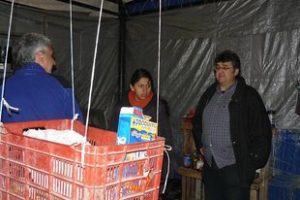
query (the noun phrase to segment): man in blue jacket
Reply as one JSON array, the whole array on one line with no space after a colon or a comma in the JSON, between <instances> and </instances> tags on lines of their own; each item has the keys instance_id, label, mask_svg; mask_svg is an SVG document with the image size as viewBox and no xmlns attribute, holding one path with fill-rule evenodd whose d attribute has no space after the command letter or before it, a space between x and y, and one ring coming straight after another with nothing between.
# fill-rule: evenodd
<instances>
[{"instance_id":1,"label":"man in blue jacket","mask_svg":"<svg viewBox=\"0 0 300 200\"><path fill-rule=\"evenodd\" d=\"M197 149L203 154L205 161L203 172L203 178L205 189L205 200L248 200L250 193L250 186L254 178L255 170L264 166L268 159L271 148L271 125L265 108L262 99L255 89L246 84L244 78L240 76L241 69L240 60L237 54L229 50L226 50L217 55L214 64L214 71L216 82L207 89L202 96L198 105L193 123L193 133Z\"/></svg>"},{"instance_id":2,"label":"man in blue jacket","mask_svg":"<svg viewBox=\"0 0 300 200\"><path fill-rule=\"evenodd\" d=\"M52 69L55 64L54 51L53 53L52 43L49 38L41 34L35 33L27 33L20 38L13 47L12 55L13 59L13 63L16 70L14 74L6 80L4 94L4 105L2 111L2 122L14 122L40 120L61 119L72 119L73 115L72 96L69 89L64 88L51 74ZM75 103L75 111L79 116L79 120L83 120L81 112L77 103ZM11 106L17 109L11 109Z\"/></svg>"}]
</instances>

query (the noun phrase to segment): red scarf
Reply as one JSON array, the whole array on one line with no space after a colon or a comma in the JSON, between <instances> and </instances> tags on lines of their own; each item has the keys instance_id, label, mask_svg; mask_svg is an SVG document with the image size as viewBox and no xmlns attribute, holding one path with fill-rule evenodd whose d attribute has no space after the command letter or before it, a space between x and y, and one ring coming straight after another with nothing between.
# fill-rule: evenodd
<instances>
[{"instance_id":1,"label":"red scarf","mask_svg":"<svg viewBox=\"0 0 300 200\"><path fill-rule=\"evenodd\" d=\"M128 95L128 99L131 106L141 107L142 108L146 107L152 99L154 94L153 94L152 90L150 93L147 97L143 99L139 99L137 100L135 93L136 92L130 91L129 91Z\"/></svg>"}]
</instances>

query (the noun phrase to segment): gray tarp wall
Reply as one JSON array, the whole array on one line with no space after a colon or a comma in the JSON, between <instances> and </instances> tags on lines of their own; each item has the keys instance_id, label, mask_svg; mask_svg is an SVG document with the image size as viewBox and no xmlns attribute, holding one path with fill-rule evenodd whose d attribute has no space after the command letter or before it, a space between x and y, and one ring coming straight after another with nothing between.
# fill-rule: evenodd
<instances>
[{"instance_id":1,"label":"gray tarp wall","mask_svg":"<svg viewBox=\"0 0 300 200\"><path fill-rule=\"evenodd\" d=\"M240 55L242 66L241 70L246 82L256 88L262 96L267 109L276 110L275 123L279 128L300 128L299 118L295 113L296 98L297 92L295 88L296 81L300 74L300 0L238 0L236 1L223 2L185 9L181 9L164 13L162 17L161 79L161 95L169 101L172 115L175 119L173 124L178 124L177 120L185 114L190 108L194 107L205 89L214 81L213 74L213 60L217 52L226 49L232 49ZM128 30L128 38L126 46L127 72L134 70L131 68L144 67L150 69L153 73L157 74L157 41L158 19L156 15L140 16L130 19L127 24Z\"/></svg>"},{"instance_id":2,"label":"gray tarp wall","mask_svg":"<svg viewBox=\"0 0 300 200\"><path fill-rule=\"evenodd\" d=\"M70 26L69 13L49 12L17 6L15 6L13 15L11 43L12 43L25 32L37 32L46 34L51 38L54 44L57 68L54 74L61 76L71 84L71 80L70 31ZM114 97L113 95L117 90L117 80L114 79L118 69L118 51L119 25L117 19L111 19L108 21L104 19L101 25L101 32L99 42L97 60L96 64L94 85L91 108L94 116L97 115L100 121L97 125L101 127L107 126L102 119L103 114L108 115L111 103ZM75 89L76 96L85 114L87 108L91 73L94 54L98 17L93 17L81 14L73 14L73 29L74 47ZM10 4L0 3L0 46L6 46L10 8ZM98 123L96 118L95 123Z\"/></svg>"},{"instance_id":3,"label":"gray tarp wall","mask_svg":"<svg viewBox=\"0 0 300 200\"><path fill-rule=\"evenodd\" d=\"M274 120L277 127L282 128L300 128L299 118L295 113L295 109L297 93L295 86L300 73L300 0L237 0L235 1L223 2L196 7L164 12L162 18L162 34L160 84L161 96L167 100L171 109L173 133L176 139L173 145L178 156L182 146L180 130L180 121L190 108L195 107L204 90L214 81L213 72L213 61L217 52L226 49L232 49L240 55L242 66L241 70L246 82L256 88L263 98L267 109L277 111ZM157 14L145 16L139 16L129 19L127 25L127 31L126 55L127 61L125 68L130 75L135 68L142 67L149 69L153 74L157 74L158 19ZM181 158L177 156L179 164Z\"/></svg>"},{"instance_id":4,"label":"gray tarp wall","mask_svg":"<svg viewBox=\"0 0 300 200\"><path fill-rule=\"evenodd\" d=\"M256 88L262 96L267 108L277 111L274 120L278 128L300 128L299 117L294 113L297 93L295 85L300 73L299 63L300 55L300 0L239 0L235 1L223 2L164 12L162 18L162 33L160 85L161 96L169 102L175 139L174 144L176 153L181 150L180 120L189 109L195 107L199 98L206 88L214 81L212 69L212 62L217 52L226 49L232 49L240 55L242 64L242 74L245 78L247 83ZM115 101L115 95L117 91L118 70L118 21L110 19L104 22L101 27L100 41L96 71L92 108L102 110L108 120L112 105ZM150 70L156 81L157 67L158 18L156 13L142 16L129 17L127 21L126 56L126 86L134 69L142 67ZM25 32L34 31L43 32L50 36L55 43L57 61L59 69L57 73L70 80L69 25L68 16L40 12L16 7L12 32L17 35ZM86 16L76 16L74 30L76 95L82 107L87 108L89 82L91 71L94 48L97 19ZM0 32L7 33L9 7L0 3Z\"/></svg>"}]
</instances>

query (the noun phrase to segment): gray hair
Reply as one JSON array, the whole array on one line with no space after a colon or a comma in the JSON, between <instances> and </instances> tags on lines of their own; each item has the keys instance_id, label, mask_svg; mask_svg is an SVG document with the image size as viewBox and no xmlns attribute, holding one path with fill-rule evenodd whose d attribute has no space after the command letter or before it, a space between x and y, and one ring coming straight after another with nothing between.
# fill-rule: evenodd
<instances>
[{"instance_id":1,"label":"gray hair","mask_svg":"<svg viewBox=\"0 0 300 200\"><path fill-rule=\"evenodd\" d=\"M45 52L47 52L48 48L52 46L52 43L50 39L44 35L37 33L26 33L15 43L12 50L12 54L13 64L14 68L19 68L26 64L30 63L35 61L35 54L40 51Z\"/></svg>"}]
</instances>

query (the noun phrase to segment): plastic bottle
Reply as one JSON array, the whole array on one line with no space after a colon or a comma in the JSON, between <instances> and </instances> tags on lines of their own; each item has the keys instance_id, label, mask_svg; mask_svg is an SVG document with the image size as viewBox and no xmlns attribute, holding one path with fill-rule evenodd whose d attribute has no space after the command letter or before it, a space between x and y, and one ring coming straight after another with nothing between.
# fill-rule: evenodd
<instances>
[{"instance_id":1,"label":"plastic bottle","mask_svg":"<svg viewBox=\"0 0 300 200\"><path fill-rule=\"evenodd\" d=\"M192 165L193 164L191 155L189 154L185 154L183 158L183 161L184 167L190 168Z\"/></svg>"}]
</instances>

